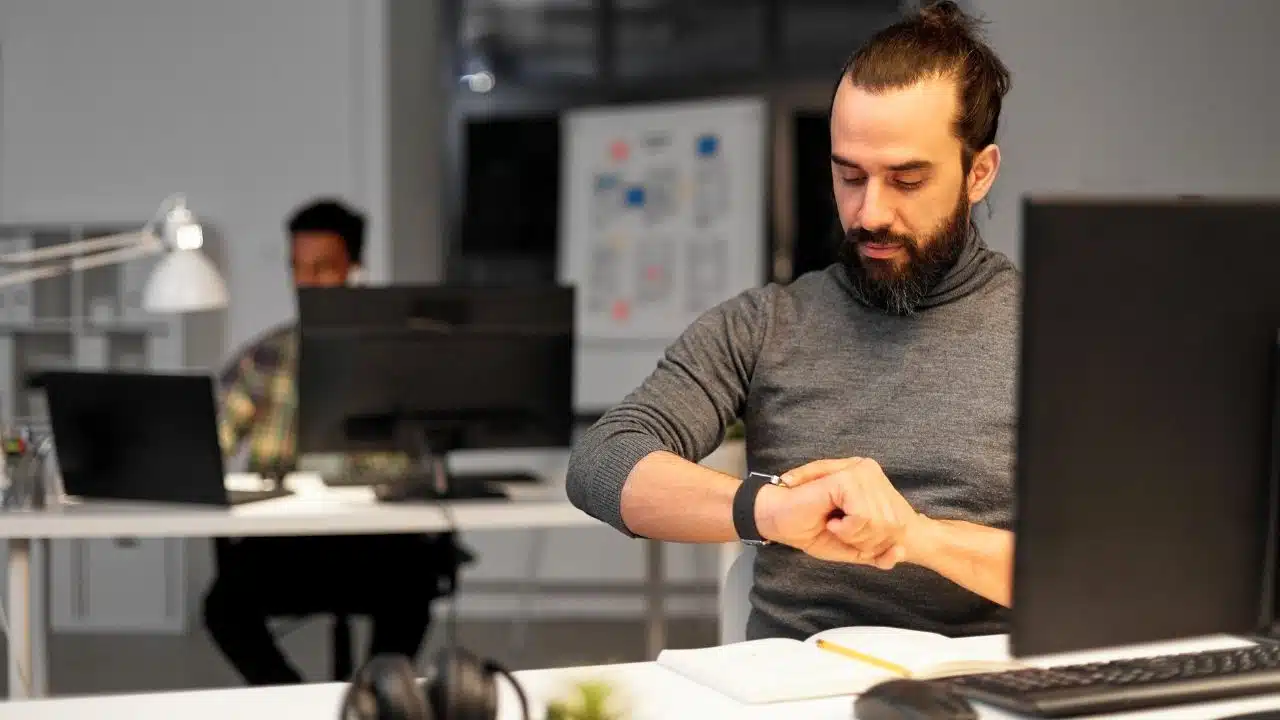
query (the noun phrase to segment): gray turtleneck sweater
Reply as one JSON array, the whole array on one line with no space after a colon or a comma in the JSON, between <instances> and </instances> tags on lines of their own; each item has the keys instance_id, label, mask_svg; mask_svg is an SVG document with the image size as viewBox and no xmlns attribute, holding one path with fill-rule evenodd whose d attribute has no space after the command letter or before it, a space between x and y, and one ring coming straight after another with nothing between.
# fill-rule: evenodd
<instances>
[{"instance_id":1,"label":"gray turtleneck sweater","mask_svg":"<svg viewBox=\"0 0 1280 720\"><path fill-rule=\"evenodd\" d=\"M917 510L933 518L962 520L1008 529L1012 521L1019 274L1009 261L974 239L914 315L894 317L860 302L841 265L808 274L785 286L774 284L744 292L702 315L669 349L649 378L580 438L571 457L568 493L575 506L631 536L620 514L621 489L632 467L649 453L662 449L696 462L718 447L728 424L740 417L745 421L748 469L777 475L816 459L861 456L877 459L894 485ZM952 636L1006 632L1006 610L921 567L905 563L890 571L819 560L777 544L762 547L757 556L747 633L750 638L777 636L802 638L827 628L854 625L884 625L939 632Z\"/></svg>"}]
</instances>

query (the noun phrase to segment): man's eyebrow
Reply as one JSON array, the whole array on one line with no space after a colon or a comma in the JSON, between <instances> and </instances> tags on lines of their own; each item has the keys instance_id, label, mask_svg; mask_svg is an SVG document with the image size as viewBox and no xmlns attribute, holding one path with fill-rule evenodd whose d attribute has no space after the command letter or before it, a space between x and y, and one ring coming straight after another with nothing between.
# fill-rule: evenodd
<instances>
[{"instance_id":1,"label":"man's eyebrow","mask_svg":"<svg viewBox=\"0 0 1280 720\"><path fill-rule=\"evenodd\" d=\"M891 170L897 172L905 172L909 171L930 169L934 164L925 160L912 160L906 162L900 163L890 166Z\"/></svg>"},{"instance_id":2,"label":"man's eyebrow","mask_svg":"<svg viewBox=\"0 0 1280 720\"><path fill-rule=\"evenodd\" d=\"M931 161L917 159L891 165L889 169L895 172L906 172L910 171L931 169L933 165ZM831 156L831 163L851 169L862 170L861 166L852 160L833 153Z\"/></svg>"},{"instance_id":3,"label":"man's eyebrow","mask_svg":"<svg viewBox=\"0 0 1280 720\"><path fill-rule=\"evenodd\" d=\"M831 153L831 163L852 169L861 169L858 164L851 160L834 153Z\"/></svg>"}]
</instances>

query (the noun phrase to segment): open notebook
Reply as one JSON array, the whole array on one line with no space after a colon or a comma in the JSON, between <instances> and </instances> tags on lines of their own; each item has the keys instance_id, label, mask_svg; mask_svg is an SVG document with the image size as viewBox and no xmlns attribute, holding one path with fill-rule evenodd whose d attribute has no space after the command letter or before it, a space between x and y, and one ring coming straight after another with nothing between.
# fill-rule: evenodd
<instances>
[{"instance_id":1,"label":"open notebook","mask_svg":"<svg viewBox=\"0 0 1280 720\"><path fill-rule=\"evenodd\" d=\"M954 639L933 633L882 627L849 627L820 632L804 641L772 638L697 649L665 650L658 655L657 663L698 683L745 703L765 703L857 694L877 683L899 677L932 678L1010 669L1019 666L1010 660L1005 636L986 636Z\"/></svg>"}]
</instances>

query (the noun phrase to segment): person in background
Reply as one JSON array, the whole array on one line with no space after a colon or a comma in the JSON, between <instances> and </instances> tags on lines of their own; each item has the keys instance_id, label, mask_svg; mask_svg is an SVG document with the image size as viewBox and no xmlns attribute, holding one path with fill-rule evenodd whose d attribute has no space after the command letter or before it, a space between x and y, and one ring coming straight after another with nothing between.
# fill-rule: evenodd
<instances>
[{"instance_id":1,"label":"person in background","mask_svg":"<svg viewBox=\"0 0 1280 720\"><path fill-rule=\"evenodd\" d=\"M369 615L374 623L369 654L386 653L416 657L429 629L431 600L451 591L462 555L451 535L395 535L243 538L217 540L217 575L203 601L204 622L216 645L250 685L295 684L304 679L281 652L269 630L268 618L326 613ZM290 324L271 330L239 352L221 375L219 429L224 455L247 453L247 470L280 479L297 468L296 429L298 406L295 383L298 347L296 325ZM287 224L293 281L296 287L345 287L362 260L365 222L362 216L336 200L320 200L297 210ZM391 472L407 467L406 459L392 454L348 458L346 470ZM396 570L413 569L410 581Z\"/></svg>"},{"instance_id":2,"label":"person in background","mask_svg":"<svg viewBox=\"0 0 1280 720\"><path fill-rule=\"evenodd\" d=\"M793 281L748 290L705 313L674 342L648 378L579 440L571 458L567 488L572 503L627 535L679 542L767 542L756 554L747 637L805 637L828 628L880 624L960 636L1005 632L1011 593L1015 394L1020 276L1008 258L986 247L970 217L995 182L1002 155L995 142L1002 101L1011 84L1007 68L977 34L976 23L953 2L932 3L876 34L850 58L837 79L830 106L831 181L844 235L838 262ZM734 418L745 421L749 470L780 478L778 483L728 476L695 463L715 449Z\"/></svg>"}]
</instances>

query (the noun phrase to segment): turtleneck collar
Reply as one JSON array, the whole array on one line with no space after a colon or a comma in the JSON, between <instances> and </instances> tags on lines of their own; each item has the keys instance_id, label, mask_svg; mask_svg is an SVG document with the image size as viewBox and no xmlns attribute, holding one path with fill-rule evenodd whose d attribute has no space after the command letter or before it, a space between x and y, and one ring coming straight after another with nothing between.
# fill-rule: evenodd
<instances>
[{"instance_id":1,"label":"turtleneck collar","mask_svg":"<svg viewBox=\"0 0 1280 720\"><path fill-rule=\"evenodd\" d=\"M1013 269L1013 263L1003 254L989 249L976 227L972 227L956 262L917 305L918 311L951 303L977 291L998 274ZM850 280L843 265L838 263L832 268L840 285L862 303L862 299Z\"/></svg>"}]
</instances>

